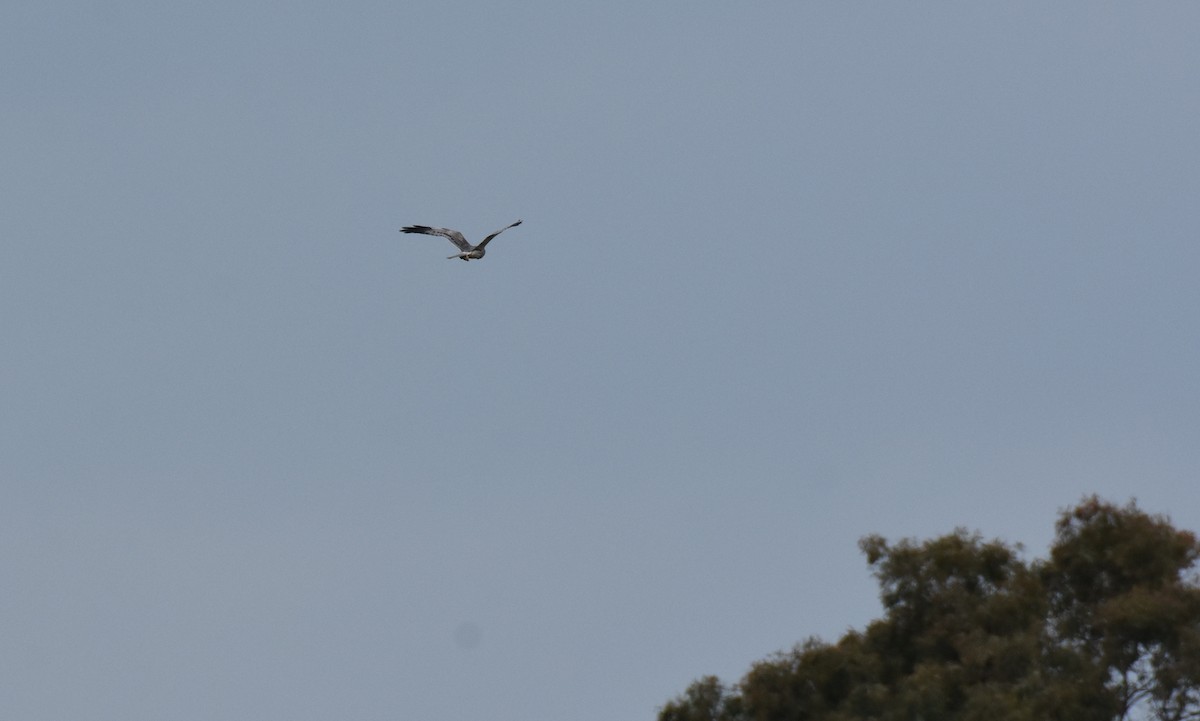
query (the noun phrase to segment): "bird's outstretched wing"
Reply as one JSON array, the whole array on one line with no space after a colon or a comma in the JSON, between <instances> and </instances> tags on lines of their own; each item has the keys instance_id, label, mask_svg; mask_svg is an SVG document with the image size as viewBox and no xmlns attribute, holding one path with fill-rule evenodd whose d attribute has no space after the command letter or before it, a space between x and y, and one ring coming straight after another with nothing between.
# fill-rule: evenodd
<instances>
[{"instance_id":1,"label":"bird's outstretched wing","mask_svg":"<svg viewBox=\"0 0 1200 721\"><path fill-rule=\"evenodd\" d=\"M480 249L484 248L491 240L507 229L520 225L523 220L518 220L486 237L475 247Z\"/></svg>"},{"instance_id":2,"label":"bird's outstretched wing","mask_svg":"<svg viewBox=\"0 0 1200 721\"><path fill-rule=\"evenodd\" d=\"M417 225L418 226L407 226L401 229L401 232L408 233L415 233L441 236L448 239L461 250L465 252L472 250L472 247L461 233L456 230Z\"/></svg>"}]
</instances>

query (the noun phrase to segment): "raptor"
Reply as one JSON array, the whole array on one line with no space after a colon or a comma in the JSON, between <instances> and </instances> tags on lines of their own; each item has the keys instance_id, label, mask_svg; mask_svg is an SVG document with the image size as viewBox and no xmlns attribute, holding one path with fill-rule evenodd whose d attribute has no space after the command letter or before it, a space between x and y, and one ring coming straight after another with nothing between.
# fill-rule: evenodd
<instances>
[{"instance_id":1,"label":"raptor","mask_svg":"<svg viewBox=\"0 0 1200 721\"><path fill-rule=\"evenodd\" d=\"M485 254L485 246L493 239L505 230L520 225L523 220L518 220L487 236L478 245L473 245L468 242L461 232L451 229L417 225L403 227L399 232L442 236L450 240L462 252L448 257L448 259L458 258L464 261L475 259L481 259Z\"/></svg>"}]
</instances>

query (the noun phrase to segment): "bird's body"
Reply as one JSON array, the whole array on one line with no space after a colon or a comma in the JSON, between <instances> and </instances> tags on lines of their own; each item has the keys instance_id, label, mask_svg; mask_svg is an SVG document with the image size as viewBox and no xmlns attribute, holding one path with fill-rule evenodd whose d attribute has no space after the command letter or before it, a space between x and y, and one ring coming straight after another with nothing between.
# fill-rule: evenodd
<instances>
[{"instance_id":1,"label":"bird's body","mask_svg":"<svg viewBox=\"0 0 1200 721\"><path fill-rule=\"evenodd\" d=\"M465 261L482 258L485 254L485 246L494 238L507 229L521 224L522 220L518 220L513 223L487 236L478 245L471 245L460 232L452 229L423 226L407 226L401 229L400 232L442 236L448 239L463 252L450 256L447 259L457 258Z\"/></svg>"}]
</instances>

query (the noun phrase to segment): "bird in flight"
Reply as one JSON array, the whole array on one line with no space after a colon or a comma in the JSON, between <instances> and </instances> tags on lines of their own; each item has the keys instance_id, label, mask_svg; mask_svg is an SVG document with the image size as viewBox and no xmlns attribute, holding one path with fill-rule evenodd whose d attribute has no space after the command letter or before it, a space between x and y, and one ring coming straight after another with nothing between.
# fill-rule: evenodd
<instances>
[{"instance_id":1,"label":"bird in flight","mask_svg":"<svg viewBox=\"0 0 1200 721\"><path fill-rule=\"evenodd\" d=\"M417 225L402 228L399 232L442 236L448 239L463 252L448 257L448 259L458 258L464 261L475 259L481 259L485 254L485 246L494 238L507 229L522 224L520 219L489 235L476 245L471 245L459 231L449 229Z\"/></svg>"}]
</instances>

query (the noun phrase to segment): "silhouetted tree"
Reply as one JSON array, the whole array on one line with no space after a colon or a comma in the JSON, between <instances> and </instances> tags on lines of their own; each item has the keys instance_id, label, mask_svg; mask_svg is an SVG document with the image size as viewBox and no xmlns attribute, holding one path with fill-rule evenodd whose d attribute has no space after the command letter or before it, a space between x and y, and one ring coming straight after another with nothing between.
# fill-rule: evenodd
<instances>
[{"instance_id":1,"label":"silhouetted tree","mask_svg":"<svg viewBox=\"0 0 1200 721\"><path fill-rule=\"evenodd\" d=\"M1121 508L1092 497L1061 515L1049 560L1039 567L1051 612L1047 634L1058 656L1067 658L1067 671L1085 667L1101 681L1116 707L1113 718L1126 719L1136 706L1148 706L1156 718L1169 721L1200 718L1200 594L1195 577L1186 574L1200 556L1200 545L1193 533L1176 529L1163 517L1141 512L1133 502Z\"/></svg>"},{"instance_id":2,"label":"silhouetted tree","mask_svg":"<svg viewBox=\"0 0 1200 721\"><path fill-rule=\"evenodd\" d=\"M833 645L814 639L754 665L738 685L728 688L713 676L702 678L661 709L658 721L1042 721L1114 721L1139 713L1161 721L1200 721L1200 584L1188 572L1200 557L1200 545L1192 533L1175 529L1165 518L1142 513L1133 502L1120 508L1093 496L1061 514L1049 559L1028 564L1020 558L1020 548L961 530L921 543L909 539L892 545L880 536L868 536L859 543L880 585L884 615L861 632L851 631Z\"/></svg>"},{"instance_id":3,"label":"silhouetted tree","mask_svg":"<svg viewBox=\"0 0 1200 721\"><path fill-rule=\"evenodd\" d=\"M722 721L737 717L732 708L727 708L737 697L730 696L717 677L707 676L690 685L683 697L664 706L659 715L660 721Z\"/></svg>"}]
</instances>

